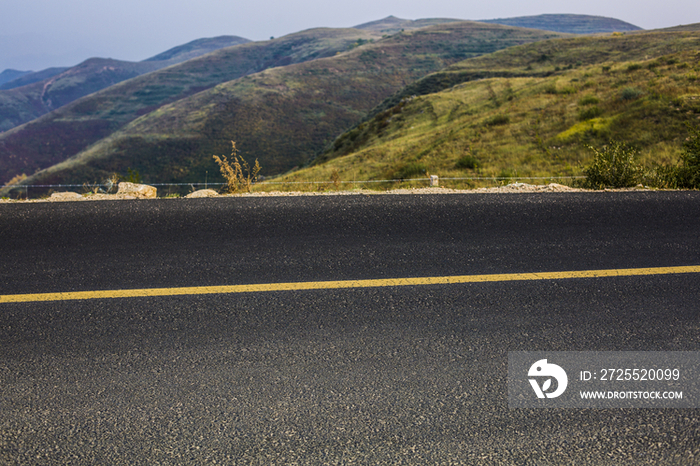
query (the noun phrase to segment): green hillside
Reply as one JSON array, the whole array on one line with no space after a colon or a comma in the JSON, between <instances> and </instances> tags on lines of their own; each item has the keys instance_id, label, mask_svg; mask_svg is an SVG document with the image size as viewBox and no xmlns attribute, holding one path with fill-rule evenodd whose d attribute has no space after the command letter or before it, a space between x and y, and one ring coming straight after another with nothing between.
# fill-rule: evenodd
<instances>
[{"instance_id":1,"label":"green hillside","mask_svg":"<svg viewBox=\"0 0 700 466\"><path fill-rule=\"evenodd\" d=\"M700 32L658 32L551 40L512 48L461 62L412 84L376 108L366 120L336 139L311 167L286 175L283 180L328 180L335 171L343 180L404 179L425 177L426 172L444 177L525 177L581 175L593 153L585 145L601 146L612 140L624 141L640 149L640 161L646 165L675 163L688 132L687 124L700 128Z\"/></svg>"},{"instance_id":2,"label":"green hillside","mask_svg":"<svg viewBox=\"0 0 700 466\"><path fill-rule=\"evenodd\" d=\"M305 163L312 158L339 133L351 126L377 104L412 81L467 57L488 53L507 47L554 37L551 33L470 22L452 23L405 32L374 41L356 40L342 53L332 57L272 69L229 82L165 106L142 117L66 162L39 173L27 182L81 182L87 179L99 180L113 172L124 173L129 166L140 172L144 181L183 182L204 180L207 171L210 179L219 172L211 155L229 153L231 140L236 140L245 157L260 159L264 175L274 175ZM349 34L363 34L358 30L350 30Z\"/></svg>"},{"instance_id":3,"label":"green hillside","mask_svg":"<svg viewBox=\"0 0 700 466\"><path fill-rule=\"evenodd\" d=\"M161 106L231 80L272 67L281 66L333 55L356 45L358 40L369 41L380 36L375 33L351 29L315 29L269 41L250 43L222 49L194 59L128 80L77 100L35 120L0 135L0 182L4 182L22 173L30 175L36 171L58 163L76 154L142 115L147 114ZM142 62L152 66L161 62Z\"/></svg>"}]
</instances>

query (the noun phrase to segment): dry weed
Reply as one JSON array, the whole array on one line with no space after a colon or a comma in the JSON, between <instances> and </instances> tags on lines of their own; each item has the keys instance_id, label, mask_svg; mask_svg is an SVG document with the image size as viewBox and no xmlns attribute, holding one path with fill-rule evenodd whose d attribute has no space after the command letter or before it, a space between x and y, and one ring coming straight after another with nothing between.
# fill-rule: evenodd
<instances>
[{"instance_id":1,"label":"dry weed","mask_svg":"<svg viewBox=\"0 0 700 466\"><path fill-rule=\"evenodd\" d=\"M231 194L238 193L241 189L247 192L251 192L252 184L256 181L261 168L257 159L252 169L239 153L236 147L236 143L232 140L232 147L231 162L224 154L220 157L216 155L212 156L219 166L221 172L227 183L224 188L225 192Z\"/></svg>"}]
</instances>

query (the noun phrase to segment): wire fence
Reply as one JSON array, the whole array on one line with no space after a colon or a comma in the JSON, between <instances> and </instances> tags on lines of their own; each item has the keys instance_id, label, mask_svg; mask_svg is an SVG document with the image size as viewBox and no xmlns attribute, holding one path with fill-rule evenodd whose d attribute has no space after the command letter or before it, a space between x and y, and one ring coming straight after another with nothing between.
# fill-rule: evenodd
<instances>
[{"instance_id":1,"label":"wire fence","mask_svg":"<svg viewBox=\"0 0 700 466\"><path fill-rule=\"evenodd\" d=\"M396 188L405 185L414 187L418 185L431 184L431 178L412 178L408 179L360 180L343 180L284 181L265 180L254 182L253 188L263 190L267 187L289 187L335 185L352 185L356 187L383 185ZM471 188L484 185L501 186L515 182L531 181L537 184L544 184L554 182L571 185L586 176L550 176L548 177L452 177L438 178L437 181L441 186L454 188L465 187ZM13 192L20 196L24 194L24 198L29 198L30 194L40 196L52 192L59 192L77 188L87 192L101 192L106 193L116 191L115 183L85 183L81 184L39 184L29 185L21 184L5 185L0 188L9 193ZM168 194L181 194L187 191L191 192L200 189L221 189L227 183L215 182L182 182L180 183L143 183L157 188L161 193L168 190Z\"/></svg>"}]
</instances>

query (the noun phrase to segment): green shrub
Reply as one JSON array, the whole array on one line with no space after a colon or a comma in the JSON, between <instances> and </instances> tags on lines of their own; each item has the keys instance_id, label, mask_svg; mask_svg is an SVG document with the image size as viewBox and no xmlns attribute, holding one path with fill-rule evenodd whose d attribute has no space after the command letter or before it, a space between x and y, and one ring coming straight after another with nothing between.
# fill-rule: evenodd
<instances>
[{"instance_id":1,"label":"green shrub","mask_svg":"<svg viewBox=\"0 0 700 466\"><path fill-rule=\"evenodd\" d=\"M642 178L642 183L646 186L662 189L678 189L678 167L665 165L654 164L650 169L646 170Z\"/></svg>"},{"instance_id":2,"label":"green shrub","mask_svg":"<svg viewBox=\"0 0 700 466\"><path fill-rule=\"evenodd\" d=\"M681 156L681 162L677 170L677 183L679 188L686 188L695 189L700 188L700 130L687 125L690 132L689 137L684 141Z\"/></svg>"},{"instance_id":3,"label":"green shrub","mask_svg":"<svg viewBox=\"0 0 700 466\"><path fill-rule=\"evenodd\" d=\"M623 100L634 100L642 96L644 92L636 88L630 87L626 87L628 88L623 89L619 97Z\"/></svg>"},{"instance_id":4,"label":"green shrub","mask_svg":"<svg viewBox=\"0 0 700 466\"><path fill-rule=\"evenodd\" d=\"M574 94L579 90L577 88L570 86L566 86L562 88L557 90L557 94L563 95L567 95Z\"/></svg>"},{"instance_id":5,"label":"green shrub","mask_svg":"<svg viewBox=\"0 0 700 466\"><path fill-rule=\"evenodd\" d=\"M641 181L643 173L642 169L637 166L634 159L638 152L636 149L626 144L615 141L611 141L608 145L599 150L591 146L587 146L595 153L593 164L584 170L585 177L584 186L591 189L618 188L633 187Z\"/></svg>"},{"instance_id":6,"label":"green shrub","mask_svg":"<svg viewBox=\"0 0 700 466\"><path fill-rule=\"evenodd\" d=\"M498 174L496 178L503 180L509 180L512 178L517 178L518 174L517 170L510 168L503 168Z\"/></svg>"},{"instance_id":7,"label":"green shrub","mask_svg":"<svg viewBox=\"0 0 700 466\"><path fill-rule=\"evenodd\" d=\"M427 168L424 164L415 162L411 162L404 165L400 167L393 173L392 178L395 179L409 179L421 175L425 175Z\"/></svg>"},{"instance_id":8,"label":"green shrub","mask_svg":"<svg viewBox=\"0 0 700 466\"><path fill-rule=\"evenodd\" d=\"M601 109L596 106L593 106L585 109L582 109L579 113L579 120L585 121L599 117L602 113Z\"/></svg>"},{"instance_id":9,"label":"green shrub","mask_svg":"<svg viewBox=\"0 0 700 466\"><path fill-rule=\"evenodd\" d=\"M455 167L462 169L469 169L473 170L479 167L479 163L477 159L471 155L465 155L458 160Z\"/></svg>"},{"instance_id":10,"label":"green shrub","mask_svg":"<svg viewBox=\"0 0 700 466\"><path fill-rule=\"evenodd\" d=\"M510 118L506 115L495 115L495 116L488 118L484 123L485 126L496 126L508 124L510 122Z\"/></svg>"},{"instance_id":11,"label":"green shrub","mask_svg":"<svg viewBox=\"0 0 700 466\"><path fill-rule=\"evenodd\" d=\"M580 106L593 105L597 104L601 101L596 96L590 95L586 95L580 99L578 103Z\"/></svg>"},{"instance_id":12,"label":"green shrub","mask_svg":"<svg viewBox=\"0 0 700 466\"><path fill-rule=\"evenodd\" d=\"M142 179L140 174L137 170L133 170L130 166L127 170L128 175L124 178L124 181L137 184L142 183Z\"/></svg>"},{"instance_id":13,"label":"green shrub","mask_svg":"<svg viewBox=\"0 0 700 466\"><path fill-rule=\"evenodd\" d=\"M637 63L632 63L627 66L627 71L636 71L642 69L642 65Z\"/></svg>"}]
</instances>

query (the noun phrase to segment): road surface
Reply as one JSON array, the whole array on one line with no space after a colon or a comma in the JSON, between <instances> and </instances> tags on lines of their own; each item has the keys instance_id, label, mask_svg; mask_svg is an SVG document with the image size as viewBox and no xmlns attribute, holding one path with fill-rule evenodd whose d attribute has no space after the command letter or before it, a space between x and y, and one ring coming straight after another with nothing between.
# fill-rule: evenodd
<instances>
[{"instance_id":1,"label":"road surface","mask_svg":"<svg viewBox=\"0 0 700 466\"><path fill-rule=\"evenodd\" d=\"M428 284L427 278L700 266L700 193L606 193L332 196L194 199L0 205L0 296L77 292L107 292L90 298L0 303L0 464L450 464L579 465L700 464L700 413L691 409L509 409L507 395L508 351L700 351L700 272L533 280ZM346 287L260 291L202 293L202 287L330 282L351 283ZM159 296L108 298L114 290L170 290ZM425 279L427 284L393 286L390 279ZM359 280L389 280L368 288Z\"/></svg>"}]
</instances>

